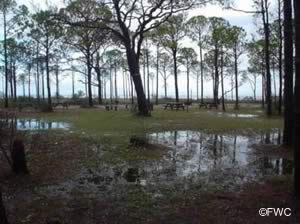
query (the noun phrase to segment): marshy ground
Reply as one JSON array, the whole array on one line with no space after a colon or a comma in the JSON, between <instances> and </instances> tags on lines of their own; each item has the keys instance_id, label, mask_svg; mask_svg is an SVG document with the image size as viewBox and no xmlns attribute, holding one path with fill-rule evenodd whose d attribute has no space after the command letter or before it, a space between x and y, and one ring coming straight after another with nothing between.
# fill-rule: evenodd
<instances>
[{"instance_id":1,"label":"marshy ground","mask_svg":"<svg viewBox=\"0 0 300 224\"><path fill-rule=\"evenodd\" d=\"M293 223L297 223L296 205L292 193L292 182L293 164L291 150L280 147L282 136L282 119L278 117L266 118L258 105L243 105L238 112L230 109L226 112L190 108L189 112L183 111L165 111L157 107L149 118L138 117L126 110L112 111L105 111L101 108L89 109L72 108L68 110L58 110L51 114L21 113L17 123L19 130L24 134L26 143L26 153L30 175L26 176L13 176L4 158L0 157L1 170L0 175L4 196L4 200L11 223L152 223ZM293 208L292 217L259 217L259 208L279 208ZM133 145L129 142L132 137L146 140L146 144Z\"/></svg>"}]
</instances>

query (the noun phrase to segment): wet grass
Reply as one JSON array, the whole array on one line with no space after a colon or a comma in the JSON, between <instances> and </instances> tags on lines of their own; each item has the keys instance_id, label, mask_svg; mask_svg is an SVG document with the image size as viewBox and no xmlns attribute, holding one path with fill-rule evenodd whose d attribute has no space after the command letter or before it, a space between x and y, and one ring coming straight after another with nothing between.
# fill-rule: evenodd
<instances>
[{"instance_id":1,"label":"wet grass","mask_svg":"<svg viewBox=\"0 0 300 224\"><path fill-rule=\"evenodd\" d=\"M100 139L105 142L113 139L114 143L127 141L128 137L136 134L141 135L151 132L178 130L211 130L215 132L223 132L233 130L241 130L250 129L257 130L277 128L281 128L283 124L282 117L276 116L270 118L266 117L258 106L249 105L238 111L239 114L249 114L258 115L258 117L252 118L239 118L226 116L226 113L230 114L238 112L230 108L224 115L215 115L222 110L199 110L195 108L190 109L189 112L185 111L166 111L156 107L151 116L145 118L134 115L128 111L124 110L114 111L106 111L98 109L76 109L65 111L61 111L49 114L41 114L33 115L43 118L70 122L73 126L74 130L80 131L80 135L88 134L89 135Z\"/></svg>"}]
</instances>

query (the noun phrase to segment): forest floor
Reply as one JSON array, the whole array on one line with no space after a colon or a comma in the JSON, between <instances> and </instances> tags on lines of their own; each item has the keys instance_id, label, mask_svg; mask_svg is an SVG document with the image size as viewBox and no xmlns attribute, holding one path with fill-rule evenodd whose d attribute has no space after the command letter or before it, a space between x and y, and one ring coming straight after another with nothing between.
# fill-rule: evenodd
<instances>
[{"instance_id":1,"label":"forest floor","mask_svg":"<svg viewBox=\"0 0 300 224\"><path fill-rule=\"evenodd\" d=\"M283 120L279 117L266 118L259 107L248 106L237 113L233 109L226 112L191 109L188 111L165 111L157 108L149 118L136 117L128 111L105 111L101 109L82 109L58 110L52 114L34 113L21 113L20 117L66 122L70 124L68 128L61 130L45 130L25 131L26 154L30 175L26 176L16 176L12 174L3 157L0 155L0 178L4 196L4 200L11 223L77 223L83 224L106 223L205 223L299 223L299 218L296 212L296 203L292 194L292 155L291 150L279 147ZM260 208L292 208L292 217L260 217L258 212ZM146 137L152 139L151 143L143 146L132 146L129 139L133 136Z\"/></svg>"}]
</instances>

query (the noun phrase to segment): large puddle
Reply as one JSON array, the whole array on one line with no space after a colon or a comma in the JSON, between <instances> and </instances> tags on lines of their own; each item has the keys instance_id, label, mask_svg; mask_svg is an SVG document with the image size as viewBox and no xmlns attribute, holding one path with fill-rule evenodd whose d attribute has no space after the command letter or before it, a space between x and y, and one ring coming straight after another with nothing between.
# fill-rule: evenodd
<instances>
[{"instance_id":1,"label":"large puddle","mask_svg":"<svg viewBox=\"0 0 300 224\"><path fill-rule=\"evenodd\" d=\"M218 117L222 117L226 116L224 117L239 118L255 118L260 117L256 114L244 114L234 113L218 112L211 112L215 115L220 116Z\"/></svg>"},{"instance_id":2,"label":"large puddle","mask_svg":"<svg viewBox=\"0 0 300 224\"><path fill-rule=\"evenodd\" d=\"M65 122L51 121L49 121L41 119L35 119L27 118L29 119L23 118L19 118L15 120L11 120L11 119L4 121L5 120L1 120L5 122L9 125L13 125L17 128L16 129L21 131L28 130L28 131L33 130L31 131L38 130L45 130L60 129L67 130L70 128L70 124Z\"/></svg>"},{"instance_id":3,"label":"large puddle","mask_svg":"<svg viewBox=\"0 0 300 224\"><path fill-rule=\"evenodd\" d=\"M166 146L166 152L160 159L154 160L144 160L122 161L116 164L107 163L102 159L103 152L101 147L95 150L99 157L92 158L97 165L92 167L83 167L80 173L71 180L62 183L62 186L47 186L47 195L52 193L63 196L73 191L88 192L98 198L100 193L104 198L110 195L119 195L126 194L126 189L131 186L140 186L147 192L155 196L162 196L167 191L185 191L189 189L234 189L248 182L260 182L271 176L290 174L293 172L293 165L291 160L273 156L267 157L255 153L254 144L264 144L275 145L280 144L282 135L280 130L273 130L262 134L241 135L232 133L230 134L213 134L204 132L190 131L173 131L148 134L147 137L152 144L158 144Z\"/></svg>"}]
</instances>

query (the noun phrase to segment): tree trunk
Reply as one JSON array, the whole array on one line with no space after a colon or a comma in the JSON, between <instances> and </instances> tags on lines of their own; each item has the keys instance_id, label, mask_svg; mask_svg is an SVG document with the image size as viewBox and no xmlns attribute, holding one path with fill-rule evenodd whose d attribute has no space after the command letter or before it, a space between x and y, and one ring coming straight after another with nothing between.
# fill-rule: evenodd
<instances>
[{"instance_id":1,"label":"tree trunk","mask_svg":"<svg viewBox=\"0 0 300 224\"><path fill-rule=\"evenodd\" d=\"M44 72L44 68L42 63L42 69L41 73L42 77L42 98L44 102L45 99L45 83Z\"/></svg>"},{"instance_id":2,"label":"tree trunk","mask_svg":"<svg viewBox=\"0 0 300 224\"><path fill-rule=\"evenodd\" d=\"M278 113L281 114L282 114L282 88L283 84L282 81L283 77L282 70L282 53L283 45L282 28L282 5L281 1L283 0L278 0L278 14L279 36L279 53L278 51L279 59L279 63L278 67L279 71L279 94L278 109Z\"/></svg>"},{"instance_id":3,"label":"tree trunk","mask_svg":"<svg viewBox=\"0 0 300 224\"><path fill-rule=\"evenodd\" d=\"M113 75L112 74L113 70L112 72L113 67L112 69L112 63L111 58L109 64L110 62L110 100L111 106L112 108L113 100L113 76L112 78Z\"/></svg>"},{"instance_id":4,"label":"tree trunk","mask_svg":"<svg viewBox=\"0 0 300 224\"><path fill-rule=\"evenodd\" d=\"M37 44L36 60L36 73L37 81L37 85L36 87L37 91L36 95L37 95L38 102L40 102L40 81L39 66L39 44Z\"/></svg>"},{"instance_id":5,"label":"tree trunk","mask_svg":"<svg viewBox=\"0 0 300 224\"><path fill-rule=\"evenodd\" d=\"M196 84L196 97L198 103L199 100L199 73L197 70Z\"/></svg>"},{"instance_id":6,"label":"tree trunk","mask_svg":"<svg viewBox=\"0 0 300 224\"><path fill-rule=\"evenodd\" d=\"M254 82L254 91L253 89L254 93L254 101L258 100L256 98L256 84L257 82L256 77L255 75Z\"/></svg>"},{"instance_id":7,"label":"tree trunk","mask_svg":"<svg viewBox=\"0 0 300 224\"><path fill-rule=\"evenodd\" d=\"M132 106L134 103L134 99L133 86L133 81L132 76L130 76L130 80L131 92L131 100Z\"/></svg>"},{"instance_id":8,"label":"tree trunk","mask_svg":"<svg viewBox=\"0 0 300 224\"><path fill-rule=\"evenodd\" d=\"M274 94L274 103L276 107L277 103L277 91L276 78L275 72L276 73L275 69L276 71L275 66L275 60L273 63L273 80Z\"/></svg>"},{"instance_id":9,"label":"tree trunk","mask_svg":"<svg viewBox=\"0 0 300 224\"><path fill-rule=\"evenodd\" d=\"M126 99L126 87L125 76L125 72L122 68L121 70L122 74L122 83L123 97L124 103Z\"/></svg>"},{"instance_id":10,"label":"tree trunk","mask_svg":"<svg viewBox=\"0 0 300 224\"><path fill-rule=\"evenodd\" d=\"M157 56L156 60L157 58L156 65L156 105L158 105L158 98L159 98L158 94L159 84L158 86L159 78L159 44L157 44Z\"/></svg>"},{"instance_id":11,"label":"tree trunk","mask_svg":"<svg viewBox=\"0 0 300 224\"><path fill-rule=\"evenodd\" d=\"M4 107L7 108L8 108L8 64L7 47L7 32L6 28L7 24L6 17L6 9L4 6L3 13L3 25L4 29L3 33L4 37L4 57L5 75L5 94Z\"/></svg>"},{"instance_id":12,"label":"tree trunk","mask_svg":"<svg viewBox=\"0 0 300 224\"><path fill-rule=\"evenodd\" d=\"M165 100L167 97L167 73L166 68L164 65L163 72L164 86Z\"/></svg>"},{"instance_id":13,"label":"tree trunk","mask_svg":"<svg viewBox=\"0 0 300 224\"><path fill-rule=\"evenodd\" d=\"M139 60L133 49L132 50L129 44L126 45L126 50L128 65L130 74L135 87L137 97L138 105L139 115L145 116L149 116L150 114L149 112L145 94L144 92L143 85L139 69ZM133 96L133 92L132 95L132 101L134 101Z\"/></svg>"},{"instance_id":14,"label":"tree trunk","mask_svg":"<svg viewBox=\"0 0 300 224\"><path fill-rule=\"evenodd\" d=\"M25 76L23 80L22 79L23 92L23 96L25 99L25 94L26 96L25 91Z\"/></svg>"},{"instance_id":15,"label":"tree trunk","mask_svg":"<svg viewBox=\"0 0 300 224\"><path fill-rule=\"evenodd\" d=\"M10 57L10 66L9 73L10 89L11 94L10 92L10 97L12 100L14 96L14 92L13 79L13 66L12 57Z\"/></svg>"},{"instance_id":16,"label":"tree trunk","mask_svg":"<svg viewBox=\"0 0 300 224\"><path fill-rule=\"evenodd\" d=\"M16 72L16 67L17 66L13 65L13 71L12 75L13 73L13 78L14 92L14 102L17 102L17 87Z\"/></svg>"},{"instance_id":17,"label":"tree trunk","mask_svg":"<svg viewBox=\"0 0 300 224\"><path fill-rule=\"evenodd\" d=\"M93 103L92 90L92 70L91 72L92 68L91 59L90 51L88 49L87 51L86 59L87 61L87 70L88 86L88 97L89 107L93 107Z\"/></svg>"},{"instance_id":18,"label":"tree trunk","mask_svg":"<svg viewBox=\"0 0 300 224\"><path fill-rule=\"evenodd\" d=\"M285 107L284 114L284 130L283 143L288 146L291 146L293 142L293 85L293 36L292 13L292 5L291 0L284 0L284 59L285 57L284 64L284 109Z\"/></svg>"},{"instance_id":19,"label":"tree trunk","mask_svg":"<svg viewBox=\"0 0 300 224\"><path fill-rule=\"evenodd\" d=\"M0 223L3 224L8 224L8 220L7 220L5 208L3 204L2 196L2 192L0 188Z\"/></svg>"},{"instance_id":20,"label":"tree trunk","mask_svg":"<svg viewBox=\"0 0 300 224\"><path fill-rule=\"evenodd\" d=\"M145 60L146 56L145 58L146 54L146 50L144 48L143 53L144 53L143 58L143 86L145 93L146 91L146 58Z\"/></svg>"},{"instance_id":21,"label":"tree trunk","mask_svg":"<svg viewBox=\"0 0 300 224\"><path fill-rule=\"evenodd\" d=\"M219 55L217 47L215 47L214 63L215 71L214 78L215 76L214 81L214 102L217 106L219 102L218 97L219 81L218 59L219 58L218 53Z\"/></svg>"},{"instance_id":22,"label":"tree trunk","mask_svg":"<svg viewBox=\"0 0 300 224\"><path fill-rule=\"evenodd\" d=\"M270 38L269 21L268 2L268 0L261 0L262 10L263 13L262 13L264 29L265 41L265 56L266 76L266 91L267 115L270 116L272 115L272 100L271 81L270 62L270 50L269 52L270 46Z\"/></svg>"},{"instance_id":23,"label":"tree trunk","mask_svg":"<svg viewBox=\"0 0 300 224\"><path fill-rule=\"evenodd\" d=\"M28 96L30 100L31 97L31 65L29 65L28 72Z\"/></svg>"},{"instance_id":24,"label":"tree trunk","mask_svg":"<svg viewBox=\"0 0 300 224\"><path fill-rule=\"evenodd\" d=\"M186 65L187 69L187 101L188 103L190 99L189 92L190 87L189 84L190 84L189 81L190 81L189 78L189 66L188 68L189 65L188 64Z\"/></svg>"},{"instance_id":25,"label":"tree trunk","mask_svg":"<svg viewBox=\"0 0 300 224\"><path fill-rule=\"evenodd\" d=\"M101 104L102 104L102 85L101 74L100 67L99 70L98 68L96 72L97 74L98 90L98 103Z\"/></svg>"},{"instance_id":26,"label":"tree trunk","mask_svg":"<svg viewBox=\"0 0 300 224\"><path fill-rule=\"evenodd\" d=\"M225 111L226 111L225 105L225 101L224 88L224 70L223 72L224 60L223 51L222 49L221 58L221 77L222 93L222 110Z\"/></svg>"},{"instance_id":27,"label":"tree trunk","mask_svg":"<svg viewBox=\"0 0 300 224\"><path fill-rule=\"evenodd\" d=\"M148 100L148 104L150 104L150 70L149 66L150 68L149 55L149 51L147 48L146 52L146 56L147 70L147 93L148 97L147 95Z\"/></svg>"},{"instance_id":28,"label":"tree trunk","mask_svg":"<svg viewBox=\"0 0 300 224\"><path fill-rule=\"evenodd\" d=\"M47 86L48 102L48 110L49 112L53 111L52 104L51 92L50 81L50 76L49 59L49 53L48 36L47 38L47 42L46 46L47 44L46 51L46 80Z\"/></svg>"},{"instance_id":29,"label":"tree trunk","mask_svg":"<svg viewBox=\"0 0 300 224\"><path fill-rule=\"evenodd\" d=\"M204 102L204 95L203 97L204 93L204 87L203 89L204 85L204 80L202 79L204 79L203 75L204 77L204 73L203 58L202 51L202 47L201 44L199 48L200 50L200 58L201 74L201 104L205 103Z\"/></svg>"},{"instance_id":30,"label":"tree trunk","mask_svg":"<svg viewBox=\"0 0 300 224\"><path fill-rule=\"evenodd\" d=\"M234 53L234 61L235 77L235 93L236 97L235 104L235 109L238 110L239 108L239 99L238 84L239 86L238 81L238 62L237 47L237 43L235 44Z\"/></svg>"},{"instance_id":31,"label":"tree trunk","mask_svg":"<svg viewBox=\"0 0 300 224\"><path fill-rule=\"evenodd\" d=\"M262 83L262 107L264 110L265 106L265 74L263 66L262 68L262 72L261 70L262 74L262 81L261 79Z\"/></svg>"},{"instance_id":32,"label":"tree trunk","mask_svg":"<svg viewBox=\"0 0 300 224\"><path fill-rule=\"evenodd\" d=\"M119 101L118 100L118 96L117 85L117 66L115 62L114 66L114 70L115 76L114 75L115 79L114 78L115 85L114 83L115 91L115 102Z\"/></svg>"},{"instance_id":33,"label":"tree trunk","mask_svg":"<svg viewBox=\"0 0 300 224\"><path fill-rule=\"evenodd\" d=\"M175 49L173 50L172 51L173 58L174 68L174 74L175 88L175 92L176 102L179 102L178 84L178 78L177 63L177 50Z\"/></svg>"},{"instance_id":34,"label":"tree trunk","mask_svg":"<svg viewBox=\"0 0 300 224\"><path fill-rule=\"evenodd\" d=\"M56 99L58 103L59 101L59 76L58 78L59 74L58 65L57 63L55 67L55 71L56 85Z\"/></svg>"},{"instance_id":35,"label":"tree trunk","mask_svg":"<svg viewBox=\"0 0 300 224\"><path fill-rule=\"evenodd\" d=\"M75 96L75 82L74 77L75 79L74 75L74 71L72 69L72 98L76 97Z\"/></svg>"},{"instance_id":36,"label":"tree trunk","mask_svg":"<svg viewBox=\"0 0 300 224\"><path fill-rule=\"evenodd\" d=\"M295 65L296 71L295 91L294 110L294 135L295 139L300 136L300 5L299 1L294 1L295 19L296 45L295 43L296 49ZM300 199L300 145L300 141L296 140L295 142L294 140L294 162L295 166L294 175L294 184L295 194L297 199Z\"/></svg>"}]
</instances>

